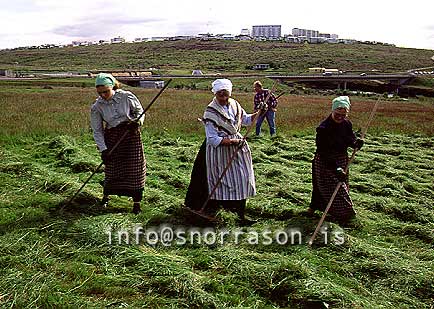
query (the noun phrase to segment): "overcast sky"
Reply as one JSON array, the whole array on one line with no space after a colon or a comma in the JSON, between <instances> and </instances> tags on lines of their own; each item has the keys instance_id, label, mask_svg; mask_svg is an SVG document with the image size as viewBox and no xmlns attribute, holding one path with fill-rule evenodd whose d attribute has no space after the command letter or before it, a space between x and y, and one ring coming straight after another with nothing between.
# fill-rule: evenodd
<instances>
[{"instance_id":1,"label":"overcast sky","mask_svg":"<svg viewBox=\"0 0 434 309\"><path fill-rule=\"evenodd\" d=\"M434 0L391 1L371 0L355 1L345 0L307 0L299 1L281 0L275 1L213 0L186 1L178 0L74 0L70 1L52 0L1 0L0 19L0 48L6 48L53 43L69 43L74 40L99 40L122 36L129 40L139 37L190 35L209 32L214 34L227 33L235 35L240 34L242 27L250 30L253 25L273 24L282 26L282 34L290 34L293 27L317 30L321 32L338 34L340 38L351 38L361 40L372 40L392 43L402 47L408 47L434 49Z\"/></svg>"}]
</instances>

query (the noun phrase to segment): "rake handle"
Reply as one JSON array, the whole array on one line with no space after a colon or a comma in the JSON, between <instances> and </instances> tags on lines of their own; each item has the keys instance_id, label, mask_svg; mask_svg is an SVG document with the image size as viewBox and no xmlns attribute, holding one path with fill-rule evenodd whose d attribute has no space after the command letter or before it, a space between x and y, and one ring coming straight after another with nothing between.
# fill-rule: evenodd
<instances>
[{"instance_id":1,"label":"rake handle","mask_svg":"<svg viewBox=\"0 0 434 309\"><path fill-rule=\"evenodd\" d=\"M97 173L104 163L105 162L101 162L98 166L83 184L79 189L61 209L62 210L71 204L71 203L75 198L87 184L96 173ZM163 88L160 89L160 90L139 116L137 119L140 119L149 109L168 86L172 79L169 79ZM108 155L110 156L113 152L120 144L125 138L129 132L128 128L111 149Z\"/></svg>"},{"instance_id":2,"label":"rake handle","mask_svg":"<svg viewBox=\"0 0 434 309\"><path fill-rule=\"evenodd\" d=\"M257 120L265 111L261 111L261 113L257 116L256 116L254 120L247 129L247 130L244 136L231 156L225 168L222 172L213 188L207 198L199 212L203 213L209 201L217 189L221 182L228 169L229 169L236 155L240 149L244 146L246 139L250 133L250 132ZM267 103L270 97L276 86L277 82L275 82L271 90L264 101Z\"/></svg>"},{"instance_id":3,"label":"rake handle","mask_svg":"<svg viewBox=\"0 0 434 309\"><path fill-rule=\"evenodd\" d=\"M339 190L343 183L343 182L339 181L327 205L326 209L325 209L321 218L313 234L309 240L308 243L309 246L312 246L314 240L315 240L316 236L320 229L331 206ZM365 127L362 132L361 136L362 140L364 138L372 120L377 109L380 101L380 97L379 97L376 102L372 110L369 118ZM359 149L355 148L352 153L351 157L348 162L348 163L345 168L345 173L347 173L350 165L353 161L357 152Z\"/></svg>"}]
</instances>

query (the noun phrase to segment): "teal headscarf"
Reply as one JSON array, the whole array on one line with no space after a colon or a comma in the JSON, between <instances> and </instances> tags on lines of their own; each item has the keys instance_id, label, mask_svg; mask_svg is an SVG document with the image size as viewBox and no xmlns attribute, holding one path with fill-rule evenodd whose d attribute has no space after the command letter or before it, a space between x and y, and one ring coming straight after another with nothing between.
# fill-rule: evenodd
<instances>
[{"instance_id":1,"label":"teal headscarf","mask_svg":"<svg viewBox=\"0 0 434 309\"><path fill-rule=\"evenodd\" d=\"M111 74L104 73L100 73L96 76L95 85L96 86L103 86L114 87L116 80Z\"/></svg>"},{"instance_id":2,"label":"teal headscarf","mask_svg":"<svg viewBox=\"0 0 434 309\"><path fill-rule=\"evenodd\" d=\"M348 110L350 110L350 108L351 104L348 96L340 96L332 100L332 111L333 111L339 108L344 108Z\"/></svg>"}]
</instances>

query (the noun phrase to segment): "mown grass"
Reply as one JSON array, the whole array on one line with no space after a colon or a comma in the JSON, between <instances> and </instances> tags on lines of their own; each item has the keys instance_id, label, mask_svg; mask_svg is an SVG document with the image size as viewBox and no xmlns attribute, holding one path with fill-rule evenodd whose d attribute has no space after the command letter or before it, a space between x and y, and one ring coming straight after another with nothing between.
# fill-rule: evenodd
<instances>
[{"instance_id":1,"label":"mown grass","mask_svg":"<svg viewBox=\"0 0 434 309\"><path fill-rule=\"evenodd\" d=\"M230 240L223 245L187 244L182 246L109 244L107 231L131 230L134 226L185 225L186 219L181 210L195 156L203 139L203 128L197 120L210 98L210 92L172 90L165 92L149 113L143 133L143 141L148 164L147 183L144 195L143 213L137 216L129 213L132 203L125 198L113 197L110 208L100 208L102 172L97 174L69 208L60 213L59 208L78 188L100 162L88 127L88 109L96 94L87 89L54 88L48 92L35 88L27 92L0 90L3 110L0 137L0 248L0 304L5 307L126 307L220 308L226 307L275 308L323 308L328 305L332 308L432 308L434 291L433 247L434 229L433 105L431 101L383 102L364 145L351 169L351 190L358 217L351 227L343 228L332 222L327 222L328 230L345 233L345 244L324 244L321 236L311 250L305 245L251 245L244 241L237 244ZM249 231L275 230L299 227L306 238L313 232L319 217L308 217L305 212L310 200L311 184L310 163L314 149L314 127L329 111L329 97L283 96L278 115L279 137L271 140L267 135L250 141L257 181L258 195L248 201L248 213L259 220ZM353 97L352 118L356 129L363 126L375 101ZM219 229L238 229L234 214L222 212ZM252 94L234 92L247 109L250 105ZM146 103L156 91L136 90L136 94Z\"/></svg>"}]
</instances>

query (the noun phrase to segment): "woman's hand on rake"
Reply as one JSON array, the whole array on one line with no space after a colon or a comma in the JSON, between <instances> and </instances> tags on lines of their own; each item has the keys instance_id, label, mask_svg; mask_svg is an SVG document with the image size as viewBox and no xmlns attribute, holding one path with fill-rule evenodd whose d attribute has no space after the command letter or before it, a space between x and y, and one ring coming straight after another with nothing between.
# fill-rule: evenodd
<instances>
[{"instance_id":1,"label":"woman's hand on rake","mask_svg":"<svg viewBox=\"0 0 434 309\"><path fill-rule=\"evenodd\" d=\"M234 145L238 145L243 142L243 139L235 139L223 138L220 144L221 145L227 146Z\"/></svg>"},{"instance_id":2,"label":"woman's hand on rake","mask_svg":"<svg viewBox=\"0 0 434 309\"><path fill-rule=\"evenodd\" d=\"M108 149L101 151L101 158L104 164L106 165L110 160L110 153L109 155L110 151Z\"/></svg>"}]
</instances>

